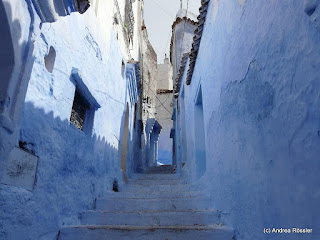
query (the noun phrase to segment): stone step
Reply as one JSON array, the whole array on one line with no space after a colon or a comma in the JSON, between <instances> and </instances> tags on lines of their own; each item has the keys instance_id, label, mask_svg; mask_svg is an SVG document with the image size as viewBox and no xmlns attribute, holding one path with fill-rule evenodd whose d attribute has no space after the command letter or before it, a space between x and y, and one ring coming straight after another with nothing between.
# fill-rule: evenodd
<instances>
[{"instance_id":1,"label":"stone step","mask_svg":"<svg viewBox=\"0 0 320 240\"><path fill-rule=\"evenodd\" d=\"M68 227L61 229L58 240L129 240L191 240L195 239L200 240L232 240L234 235L233 230L223 225L197 226L184 226L178 225L176 226L78 226Z\"/></svg>"},{"instance_id":2,"label":"stone step","mask_svg":"<svg viewBox=\"0 0 320 240\"><path fill-rule=\"evenodd\" d=\"M187 184L185 180L177 179L137 179L131 178L133 179L129 179L128 182L130 184L148 185L172 185Z\"/></svg>"},{"instance_id":3,"label":"stone step","mask_svg":"<svg viewBox=\"0 0 320 240\"><path fill-rule=\"evenodd\" d=\"M193 191L198 189L194 186L186 184L180 184L170 185L172 184L166 185L167 184L159 185L150 185L132 184L126 184L119 188L119 191L122 192L135 192L140 191L159 192L176 192Z\"/></svg>"},{"instance_id":4,"label":"stone step","mask_svg":"<svg viewBox=\"0 0 320 240\"><path fill-rule=\"evenodd\" d=\"M151 174L143 173L138 173L130 176L131 179L149 180L177 180L181 179L181 175L177 174L158 173L149 173Z\"/></svg>"},{"instance_id":5,"label":"stone step","mask_svg":"<svg viewBox=\"0 0 320 240\"><path fill-rule=\"evenodd\" d=\"M196 209L205 210L210 208L210 200L206 197L185 198L181 198L164 199L154 198L144 199L146 198L126 199L127 198L113 199L107 198L97 199L96 204L96 210L115 211L153 211L160 210L168 211L177 210L194 210Z\"/></svg>"},{"instance_id":6,"label":"stone step","mask_svg":"<svg viewBox=\"0 0 320 240\"><path fill-rule=\"evenodd\" d=\"M167 174L171 174L172 172L172 165L163 165L159 166L149 167L148 169L144 170L144 173L150 173L148 174L152 173Z\"/></svg>"},{"instance_id":7,"label":"stone step","mask_svg":"<svg viewBox=\"0 0 320 240\"><path fill-rule=\"evenodd\" d=\"M205 196L209 194L205 192L195 191L151 191L148 189L143 189L145 190L135 191L130 191L114 192L112 191L108 192L106 197L115 198L147 198L145 199L152 198L169 198L186 197L190 197L190 198L194 197Z\"/></svg>"},{"instance_id":8,"label":"stone step","mask_svg":"<svg viewBox=\"0 0 320 240\"><path fill-rule=\"evenodd\" d=\"M128 225L149 226L147 225L156 226L163 226L186 225L199 225L216 224L220 222L220 215L219 211L215 210L191 210L187 211L134 211L130 212L118 211L111 212L103 211L87 211L81 214L80 220L82 225Z\"/></svg>"}]
</instances>

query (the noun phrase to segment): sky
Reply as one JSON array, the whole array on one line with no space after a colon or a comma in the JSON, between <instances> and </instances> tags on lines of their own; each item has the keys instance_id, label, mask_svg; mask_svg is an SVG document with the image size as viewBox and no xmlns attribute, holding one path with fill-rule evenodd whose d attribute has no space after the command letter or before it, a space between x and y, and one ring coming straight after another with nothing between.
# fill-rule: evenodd
<instances>
[{"instance_id":1,"label":"sky","mask_svg":"<svg viewBox=\"0 0 320 240\"><path fill-rule=\"evenodd\" d=\"M177 13L180 7L180 0L144 0L144 14L145 24L147 28L149 39L152 45L158 56L158 63L162 63L164 58L165 52L169 57L171 34L171 27ZM199 9L201 0L183 0L183 8L187 8L188 3L188 10L197 15L199 14Z\"/></svg>"}]
</instances>

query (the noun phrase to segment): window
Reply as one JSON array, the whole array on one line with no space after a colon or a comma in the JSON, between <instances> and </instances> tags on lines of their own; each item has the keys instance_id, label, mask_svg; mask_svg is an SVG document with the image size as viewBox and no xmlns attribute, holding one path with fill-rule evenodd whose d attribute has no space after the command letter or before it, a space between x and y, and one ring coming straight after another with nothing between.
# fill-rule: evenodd
<instances>
[{"instance_id":1,"label":"window","mask_svg":"<svg viewBox=\"0 0 320 240\"><path fill-rule=\"evenodd\" d=\"M70 119L70 123L74 125L80 130L87 134L87 135L91 135L93 130L94 116L95 112L100 106L87 87L83 81L84 77L82 72L75 68L72 71L72 75L70 79L75 86L75 92Z\"/></svg>"},{"instance_id":2,"label":"window","mask_svg":"<svg viewBox=\"0 0 320 240\"><path fill-rule=\"evenodd\" d=\"M83 131L84 126L85 122L86 115L89 110L90 110L90 106L86 99L84 98L78 89L76 89L72 109L70 120L77 128Z\"/></svg>"}]
</instances>

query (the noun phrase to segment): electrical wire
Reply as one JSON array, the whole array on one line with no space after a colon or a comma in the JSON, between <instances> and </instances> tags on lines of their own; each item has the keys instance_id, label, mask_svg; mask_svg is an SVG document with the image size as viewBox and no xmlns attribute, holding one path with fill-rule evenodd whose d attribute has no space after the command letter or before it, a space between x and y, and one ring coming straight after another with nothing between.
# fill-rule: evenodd
<instances>
[{"instance_id":1,"label":"electrical wire","mask_svg":"<svg viewBox=\"0 0 320 240\"><path fill-rule=\"evenodd\" d=\"M183 34L182 38L182 42L180 48L179 58L178 61L181 61L182 48L184 41L185 27L186 21L184 21ZM187 18L189 5L189 0L187 0L187 4L186 13L185 17ZM178 63L177 64L178 66Z\"/></svg>"},{"instance_id":2,"label":"electrical wire","mask_svg":"<svg viewBox=\"0 0 320 240\"><path fill-rule=\"evenodd\" d=\"M168 37L166 44L166 45L163 52L165 58L165 56L168 45L170 38L171 40L171 35L172 31L170 29Z\"/></svg>"},{"instance_id":3,"label":"electrical wire","mask_svg":"<svg viewBox=\"0 0 320 240\"><path fill-rule=\"evenodd\" d=\"M155 107L158 108L159 107L167 101L170 96L170 94L168 94L167 98L162 102L163 103Z\"/></svg>"},{"instance_id":4,"label":"electrical wire","mask_svg":"<svg viewBox=\"0 0 320 240\"><path fill-rule=\"evenodd\" d=\"M152 0L150 0L162 10L169 16L172 17L174 17L174 15L170 13L158 4L156 1Z\"/></svg>"},{"instance_id":5,"label":"electrical wire","mask_svg":"<svg viewBox=\"0 0 320 240\"><path fill-rule=\"evenodd\" d=\"M159 102L161 107L162 106L171 116L172 114L172 112L171 112L165 107L161 101L157 96L157 95L151 88L150 84L145 81L144 82L146 85L147 83L148 88L156 98ZM151 1L156 5L169 16L173 18L174 18L174 15L170 13L159 5L156 1L152 0ZM152 116L156 118L156 116L144 106L142 104L142 110L146 111L152 115ZM168 45L168 43L170 39L171 32L169 32L169 33L166 45L164 52L164 54ZM142 50L142 45L141 47L141 52ZM143 71L143 67L142 65L142 69ZM154 85L156 84L151 83ZM167 100L168 99L164 100L167 101Z\"/></svg>"},{"instance_id":6,"label":"electrical wire","mask_svg":"<svg viewBox=\"0 0 320 240\"><path fill-rule=\"evenodd\" d=\"M148 86L148 88L158 100L160 104L161 105L162 105L165 110L171 115L172 115L172 111L171 113L163 104L159 98L158 98L156 93L151 89L149 84L147 83L146 83Z\"/></svg>"}]
</instances>

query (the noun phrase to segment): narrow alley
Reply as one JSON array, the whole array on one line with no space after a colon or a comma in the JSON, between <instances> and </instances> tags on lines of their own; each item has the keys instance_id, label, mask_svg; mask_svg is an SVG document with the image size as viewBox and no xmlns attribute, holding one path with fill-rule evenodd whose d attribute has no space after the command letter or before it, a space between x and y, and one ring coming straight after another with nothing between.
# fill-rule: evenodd
<instances>
[{"instance_id":1,"label":"narrow alley","mask_svg":"<svg viewBox=\"0 0 320 240\"><path fill-rule=\"evenodd\" d=\"M242 0L0 0L0 42L2 47L0 53L0 240L234 240L320 240L320 177L318 173L320 169L320 0L276 0L264 1Z\"/></svg>"}]
</instances>

